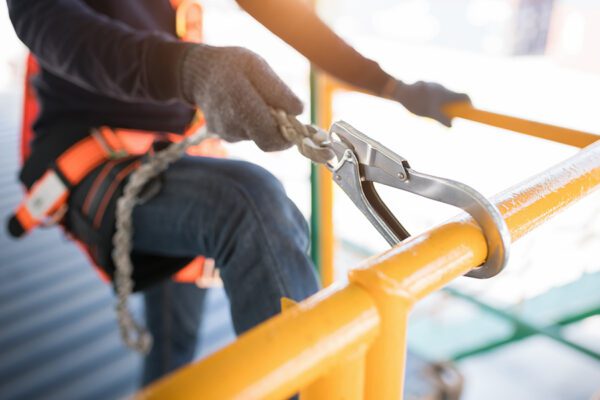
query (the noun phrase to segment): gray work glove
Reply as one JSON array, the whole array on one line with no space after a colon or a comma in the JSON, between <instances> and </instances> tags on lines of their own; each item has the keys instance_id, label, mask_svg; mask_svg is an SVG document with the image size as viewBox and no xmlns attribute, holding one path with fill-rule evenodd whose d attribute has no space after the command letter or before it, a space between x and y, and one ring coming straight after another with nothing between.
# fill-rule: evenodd
<instances>
[{"instance_id":1,"label":"gray work glove","mask_svg":"<svg viewBox=\"0 0 600 400\"><path fill-rule=\"evenodd\" d=\"M407 84L401 81L397 80L390 97L399 102L408 110L417 115L431 118L450 128L452 124L451 118L446 115L442 110L446 104L457 102L470 102L469 96L463 93L454 92L437 83L419 81L413 84Z\"/></svg>"},{"instance_id":2,"label":"gray work glove","mask_svg":"<svg viewBox=\"0 0 600 400\"><path fill-rule=\"evenodd\" d=\"M263 151L274 151L288 148L294 144L283 137L270 109L280 109L293 116L301 114L304 106L300 100L275 73L263 59L249 50L238 47L217 47L199 44L189 49L182 62L182 90L185 100L200 107L204 114L209 132L217 134L226 141L233 142L244 140L253 140Z\"/></svg>"}]
</instances>

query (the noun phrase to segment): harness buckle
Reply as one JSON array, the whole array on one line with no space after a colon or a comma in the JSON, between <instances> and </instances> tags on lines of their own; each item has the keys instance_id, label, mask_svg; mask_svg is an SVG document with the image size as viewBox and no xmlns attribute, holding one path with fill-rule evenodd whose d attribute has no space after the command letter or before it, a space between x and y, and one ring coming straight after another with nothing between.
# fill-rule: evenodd
<instances>
[{"instance_id":1,"label":"harness buckle","mask_svg":"<svg viewBox=\"0 0 600 400\"><path fill-rule=\"evenodd\" d=\"M91 131L91 135L98 143L105 152L110 160L116 160L128 157L129 155L125 145L119 136L109 127L102 127L100 128L93 128Z\"/></svg>"},{"instance_id":2,"label":"harness buckle","mask_svg":"<svg viewBox=\"0 0 600 400\"><path fill-rule=\"evenodd\" d=\"M459 182L422 173L411 168L407 160L354 128L346 122L341 121L333 124L329 132L329 140L327 145L335 154L337 159L325 164L333 174L334 180L391 246L398 244L410 235L381 199L375 189L374 182L413 193L423 197L460 208L470 214L482 230L487 242L488 254L486 262L481 266L470 271L466 276L478 278L489 278L495 276L505 267L509 257L510 236L508 228L499 210L479 192L469 186Z\"/></svg>"}]
</instances>

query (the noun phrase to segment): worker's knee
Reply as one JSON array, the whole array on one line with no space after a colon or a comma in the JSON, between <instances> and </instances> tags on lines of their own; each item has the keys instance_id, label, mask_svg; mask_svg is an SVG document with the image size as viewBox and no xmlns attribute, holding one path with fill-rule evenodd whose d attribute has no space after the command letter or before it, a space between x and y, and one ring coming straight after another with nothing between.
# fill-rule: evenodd
<instances>
[{"instance_id":1,"label":"worker's knee","mask_svg":"<svg viewBox=\"0 0 600 400\"><path fill-rule=\"evenodd\" d=\"M289 202L284 189L278 179L265 169L257 165L246 162L237 162L231 165L228 172L229 182L237 193L236 200L242 203L246 203L243 207L250 207L250 210L264 212L270 211L275 212L281 207L285 207Z\"/></svg>"},{"instance_id":2,"label":"worker's knee","mask_svg":"<svg viewBox=\"0 0 600 400\"><path fill-rule=\"evenodd\" d=\"M246 213L254 219L254 223L265 226L267 230L273 234L292 234L296 236L308 237L308 227L305 219L292 201L288 198L283 186L275 176L265 169L257 165L245 162L238 162L235 167L236 171L230 175L234 181L239 200Z\"/></svg>"},{"instance_id":3,"label":"worker's knee","mask_svg":"<svg viewBox=\"0 0 600 400\"><path fill-rule=\"evenodd\" d=\"M255 203L259 207L263 204L268 204L272 202L284 201L287 197L284 189L281 183L275 176L265 169L257 165L246 162L237 162L235 168L236 170L232 176L237 187L243 192L242 194Z\"/></svg>"}]
</instances>

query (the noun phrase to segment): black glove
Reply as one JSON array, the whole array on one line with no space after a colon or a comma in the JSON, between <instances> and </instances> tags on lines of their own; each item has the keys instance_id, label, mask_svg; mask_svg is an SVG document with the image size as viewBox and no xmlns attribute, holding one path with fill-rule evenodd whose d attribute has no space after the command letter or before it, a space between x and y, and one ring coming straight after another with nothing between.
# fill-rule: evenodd
<instances>
[{"instance_id":1,"label":"black glove","mask_svg":"<svg viewBox=\"0 0 600 400\"><path fill-rule=\"evenodd\" d=\"M445 126L450 127L452 123L451 118L443 112L443 108L446 104L458 102L470 102L469 96L463 93L454 92L437 83L419 81L413 84L406 84L399 80L397 80L390 96L394 100L398 101L408 110L417 115L431 118L436 120Z\"/></svg>"},{"instance_id":2,"label":"black glove","mask_svg":"<svg viewBox=\"0 0 600 400\"><path fill-rule=\"evenodd\" d=\"M302 113L303 105L301 101L275 73L263 59L249 50L238 47L217 47L199 44L192 47L186 54L182 63L182 92L186 101L201 108L205 116L208 130L231 142L246 140L253 140L263 151L273 151L287 149L294 144L281 135L276 121L270 109L284 110L287 114L295 116Z\"/></svg>"}]
</instances>

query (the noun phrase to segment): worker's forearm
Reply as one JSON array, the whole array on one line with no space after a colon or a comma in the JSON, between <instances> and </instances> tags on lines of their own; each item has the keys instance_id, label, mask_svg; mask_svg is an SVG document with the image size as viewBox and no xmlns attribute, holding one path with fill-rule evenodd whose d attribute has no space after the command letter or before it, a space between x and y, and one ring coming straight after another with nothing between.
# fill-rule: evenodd
<instances>
[{"instance_id":1,"label":"worker's forearm","mask_svg":"<svg viewBox=\"0 0 600 400\"><path fill-rule=\"evenodd\" d=\"M301 0L237 0L238 4L258 21L301 53L317 66L331 75L347 83L380 95L384 87L391 77L375 62L361 55L330 29L315 13L305 1Z\"/></svg>"},{"instance_id":2,"label":"worker's forearm","mask_svg":"<svg viewBox=\"0 0 600 400\"><path fill-rule=\"evenodd\" d=\"M178 63L173 61L181 59L187 45L160 34L136 31L124 24L106 17L97 13L81 0L7 0L10 16L18 36L32 52L44 68L59 77L93 92L124 100L167 100L179 97Z\"/></svg>"}]
</instances>

